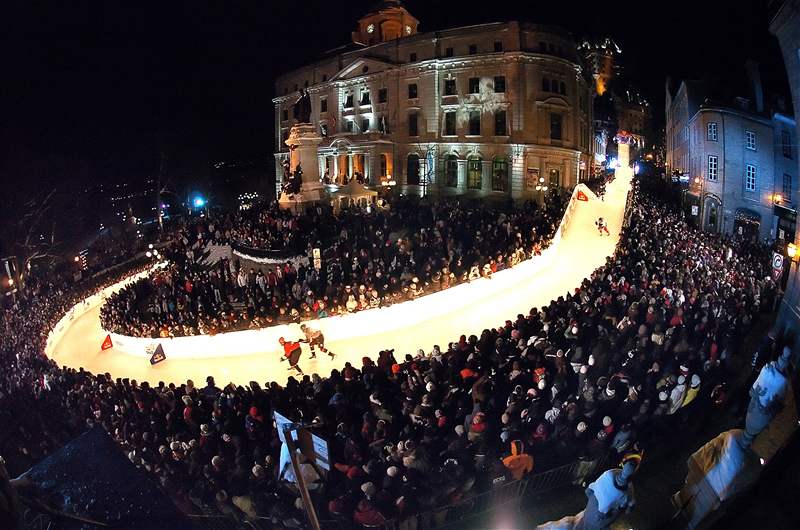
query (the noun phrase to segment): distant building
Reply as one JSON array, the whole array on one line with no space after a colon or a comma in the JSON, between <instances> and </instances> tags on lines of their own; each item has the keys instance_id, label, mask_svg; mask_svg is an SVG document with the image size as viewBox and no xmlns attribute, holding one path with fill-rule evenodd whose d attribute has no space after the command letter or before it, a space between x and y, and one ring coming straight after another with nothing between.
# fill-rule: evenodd
<instances>
[{"instance_id":1,"label":"distant building","mask_svg":"<svg viewBox=\"0 0 800 530\"><path fill-rule=\"evenodd\" d=\"M794 202L797 173L794 163L795 151L792 142L796 135L796 125L792 117L778 113L765 113L759 77L754 66L748 69L754 86L755 105L748 99L739 97L730 102L706 98L706 87L703 83L689 81L681 83L674 95L667 86L666 109L666 145L667 173L682 174L688 181L684 204L688 220L704 230L767 240L781 235L775 206L791 206Z\"/></svg>"},{"instance_id":2,"label":"distant building","mask_svg":"<svg viewBox=\"0 0 800 530\"><path fill-rule=\"evenodd\" d=\"M585 58L590 69L595 83L595 90L598 96L604 95L608 89L617 72L619 65L615 58L623 53L620 48L611 38L607 37L601 42L594 42L585 41L580 45L580 49Z\"/></svg>"},{"instance_id":3,"label":"distant building","mask_svg":"<svg viewBox=\"0 0 800 530\"><path fill-rule=\"evenodd\" d=\"M536 198L539 178L552 187L571 187L590 175L592 164L592 78L582 66L573 39L561 28L517 22L494 23L421 33L417 21L398 1L384 1L359 21L350 44L309 65L283 75L276 81L275 118L277 183L280 187L282 162L290 156L285 142L293 122L293 107L301 88L310 91L313 121L324 140L318 148L320 174L339 184L360 174L371 185L393 184L404 193L504 197L518 200Z\"/></svg>"},{"instance_id":4,"label":"distant building","mask_svg":"<svg viewBox=\"0 0 800 530\"><path fill-rule=\"evenodd\" d=\"M795 116L800 112L800 0L772 1L773 16L770 25L770 32L777 37L781 48L791 90ZM795 363L800 349L800 278L797 261L788 261L789 270L788 280L778 318L777 329L794 333L794 357ZM796 134L789 139L793 146L794 164L793 171L795 176L800 175L800 159L797 148L798 140ZM789 193L783 192L792 197L791 202L793 206L799 204L800 183L796 177ZM800 244L795 229L786 239L796 247ZM796 206L793 212L786 212L796 218ZM781 144L788 138L782 133Z\"/></svg>"},{"instance_id":5,"label":"distant building","mask_svg":"<svg viewBox=\"0 0 800 530\"><path fill-rule=\"evenodd\" d=\"M593 42L585 41L579 46L579 50L593 77L595 82L594 135L599 142L602 136L614 138L618 130L627 132L630 139L630 146L634 149L633 156L646 147L651 127L651 114L649 104L623 76L622 57L622 50L613 39L607 37L601 41Z\"/></svg>"}]
</instances>

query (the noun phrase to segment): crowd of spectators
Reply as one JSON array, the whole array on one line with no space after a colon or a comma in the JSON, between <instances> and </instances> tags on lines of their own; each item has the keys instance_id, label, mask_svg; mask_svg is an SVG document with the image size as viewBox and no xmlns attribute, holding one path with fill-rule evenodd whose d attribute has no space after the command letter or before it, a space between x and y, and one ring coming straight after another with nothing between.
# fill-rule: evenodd
<instances>
[{"instance_id":1,"label":"crowd of spectators","mask_svg":"<svg viewBox=\"0 0 800 530\"><path fill-rule=\"evenodd\" d=\"M387 350L327 374L290 378L284 387L276 383L218 386L212 377L202 387L193 383L155 385L59 367L41 355L45 334L64 308L50 296L36 297L17 316L4 315L0 385L0 426L7 435L3 449L37 457L57 446L62 438L99 423L117 440L131 461L150 472L183 509L218 512L238 518L271 516L287 524L302 520L297 495L281 481L281 444L271 419L274 410L304 423L328 442L332 468L323 479L307 461L301 465L321 518L374 526L395 517L412 529L418 512L446 518L446 505L523 477L532 469L543 469L579 458L589 461L627 452L634 444L669 443L671 431L700 423L725 397L725 380L732 357L757 315L777 293L768 275L767 250L692 229L676 212L648 197L634 193L630 221L613 256L572 292L474 335L463 335L448 344L412 354Z\"/></svg>"},{"instance_id":2,"label":"crowd of spectators","mask_svg":"<svg viewBox=\"0 0 800 530\"><path fill-rule=\"evenodd\" d=\"M394 202L390 209L346 209L334 215L331 211L314 209L296 218L285 218L275 206L250 215L259 221L240 225L213 221L197 224L180 232L165 252L169 265L112 296L100 311L104 329L129 336L169 337L205 334L295 322L386 306L487 276L541 253L549 244L562 217L567 198L565 193L553 190L544 208L531 202L515 208L507 204L471 206L452 201L421 203L407 199ZM239 260L222 260L210 266L203 262L207 242L245 241L248 246L273 241L290 242L305 255L303 259L270 265L248 267ZM307 257L314 246L322 246L323 258L318 270Z\"/></svg>"}]
</instances>

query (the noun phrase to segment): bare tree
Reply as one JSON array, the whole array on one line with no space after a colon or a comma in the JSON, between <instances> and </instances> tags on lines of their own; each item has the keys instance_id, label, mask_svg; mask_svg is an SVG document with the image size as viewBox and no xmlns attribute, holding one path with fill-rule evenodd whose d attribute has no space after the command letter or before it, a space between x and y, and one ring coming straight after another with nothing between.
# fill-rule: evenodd
<instances>
[{"instance_id":1,"label":"bare tree","mask_svg":"<svg viewBox=\"0 0 800 530\"><path fill-rule=\"evenodd\" d=\"M32 261L39 260L47 260L50 264L56 259L56 221L46 221L46 215L53 205L53 199L57 189L53 188L43 196L35 197L26 202L23 206L22 213L16 220L8 220L3 224L11 254L16 256L23 269L27 270Z\"/></svg>"}]
</instances>

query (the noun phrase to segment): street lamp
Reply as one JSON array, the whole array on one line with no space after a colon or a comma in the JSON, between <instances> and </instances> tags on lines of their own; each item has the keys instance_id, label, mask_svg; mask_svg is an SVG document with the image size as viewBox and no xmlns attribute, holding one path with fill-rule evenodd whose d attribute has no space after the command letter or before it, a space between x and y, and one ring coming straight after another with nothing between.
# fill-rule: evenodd
<instances>
[{"instance_id":1,"label":"street lamp","mask_svg":"<svg viewBox=\"0 0 800 530\"><path fill-rule=\"evenodd\" d=\"M539 176L538 183L535 188L538 193L539 191L541 195L542 203L544 203L544 192L548 191L548 186L544 184L545 180L544 177Z\"/></svg>"},{"instance_id":2,"label":"street lamp","mask_svg":"<svg viewBox=\"0 0 800 530\"><path fill-rule=\"evenodd\" d=\"M787 254L790 258L792 261L796 261L796 258L798 254L798 246L793 243L788 243L787 246Z\"/></svg>"}]
</instances>

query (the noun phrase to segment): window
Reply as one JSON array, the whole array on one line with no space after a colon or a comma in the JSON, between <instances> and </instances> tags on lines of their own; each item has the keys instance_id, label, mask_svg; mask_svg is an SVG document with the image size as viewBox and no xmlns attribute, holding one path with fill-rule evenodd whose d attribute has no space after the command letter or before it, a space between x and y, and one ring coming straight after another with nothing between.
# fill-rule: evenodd
<instances>
[{"instance_id":1,"label":"window","mask_svg":"<svg viewBox=\"0 0 800 530\"><path fill-rule=\"evenodd\" d=\"M450 187L457 187L458 183L458 161L457 156L451 154L446 157L444 162L445 180L445 186Z\"/></svg>"},{"instance_id":2,"label":"window","mask_svg":"<svg viewBox=\"0 0 800 530\"><path fill-rule=\"evenodd\" d=\"M494 76L494 93L504 93L506 90L505 76Z\"/></svg>"},{"instance_id":3,"label":"window","mask_svg":"<svg viewBox=\"0 0 800 530\"><path fill-rule=\"evenodd\" d=\"M707 140L712 141L718 141L717 132L717 122L709 122L707 125Z\"/></svg>"},{"instance_id":4,"label":"window","mask_svg":"<svg viewBox=\"0 0 800 530\"><path fill-rule=\"evenodd\" d=\"M368 90L365 90L361 92L361 96L360 105L366 106L367 105L371 105L370 94Z\"/></svg>"},{"instance_id":5,"label":"window","mask_svg":"<svg viewBox=\"0 0 800 530\"><path fill-rule=\"evenodd\" d=\"M550 90L550 82L548 78L543 77L542 80L542 91L545 92L549 92Z\"/></svg>"},{"instance_id":6,"label":"window","mask_svg":"<svg viewBox=\"0 0 800 530\"><path fill-rule=\"evenodd\" d=\"M444 96L450 96L457 95L456 83L456 79L446 79L444 85Z\"/></svg>"},{"instance_id":7,"label":"window","mask_svg":"<svg viewBox=\"0 0 800 530\"><path fill-rule=\"evenodd\" d=\"M480 111L475 110L469 112L469 135L475 136L479 136L481 133L481 116Z\"/></svg>"},{"instance_id":8,"label":"window","mask_svg":"<svg viewBox=\"0 0 800 530\"><path fill-rule=\"evenodd\" d=\"M344 108L346 109L353 108L353 102L354 98L352 93L346 95L346 99L344 104Z\"/></svg>"},{"instance_id":9,"label":"window","mask_svg":"<svg viewBox=\"0 0 800 530\"><path fill-rule=\"evenodd\" d=\"M288 109L284 109L282 112L282 121L288 121Z\"/></svg>"},{"instance_id":10,"label":"window","mask_svg":"<svg viewBox=\"0 0 800 530\"><path fill-rule=\"evenodd\" d=\"M500 41L495 41L494 44L494 52L502 52L503 50L503 43Z\"/></svg>"},{"instance_id":11,"label":"window","mask_svg":"<svg viewBox=\"0 0 800 530\"><path fill-rule=\"evenodd\" d=\"M328 108L327 107L327 99L328 98L324 97L320 99L320 112L325 113L323 112L327 112Z\"/></svg>"},{"instance_id":12,"label":"window","mask_svg":"<svg viewBox=\"0 0 800 530\"><path fill-rule=\"evenodd\" d=\"M506 110L499 110L494 113L495 123L495 136L507 136Z\"/></svg>"},{"instance_id":13,"label":"window","mask_svg":"<svg viewBox=\"0 0 800 530\"><path fill-rule=\"evenodd\" d=\"M417 60L417 53L413 52L411 53L410 54L410 62L416 62Z\"/></svg>"},{"instance_id":14,"label":"window","mask_svg":"<svg viewBox=\"0 0 800 530\"><path fill-rule=\"evenodd\" d=\"M469 55L473 55L477 54L477 45L475 44L470 44L468 50Z\"/></svg>"},{"instance_id":15,"label":"window","mask_svg":"<svg viewBox=\"0 0 800 530\"><path fill-rule=\"evenodd\" d=\"M751 131L745 131L745 145L747 149L754 150L756 149L756 141L755 132Z\"/></svg>"},{"instance_id":16,"label":"window","mask_svg":"<svg viewBox=\"0 0 800 530\"><path fill-rule=\"evenodd\" d=\"M562 115L555 113L550 113L550 140L562 140Z\"/></svg>"},{"instance_id":17,"label":"window","mask_svg":"<svg viewBox=\"0 0 800 530\"><path fill-rule=\"evenodd\" d=\"M745 191L756 191L756 166L749 164L746 165L745 186Z\"/></svg>"},{"instance_id":18,"label":"window","mask_svg":"<svg viewBox=\"0 0 800 530\"><path fill-rule=\"evenodd\" d=\"M304 82L304 86L306 89L309 85L309 82L310 81L306 80Z\"/></svg>"},{"instance_id":19,"label":"window","mask_svg":"<svg viewBox=\"0 0 800 530\"><path fill-rule=\"evenodd\" d=\"M560 186L560 173L558 169L550 169L549 174L549 187L553 188Z\"/></svg>"},{"instance_id":20,"label":"window","mask_svg":"<svg viewBox=\"0 0 800 530\"><path fill-rule=\"evenodd\" d=\"M407 162L407 178L406 183L409 185L420 185L420 161L418 155L413 153L408 155Z\"/></svg>"},{"instance_id":21,"label":"window","mask_svg":"<svg viewBox=\"0 0 800 530\"><path fill-rule=\"evenodd\" d=\"M553 43L548 43L548 52L551 54L555 54L556 50L556 49Z\"/></svg>"},{"instance_id":22,"label":"window","mask_svg":"<svg viewBox=\"0 0 800 530\"><path fill-rule=\"evenodd\" d=\"M362 118L361 123L361 132L365 133L369 131L370 127L370 119L368 118Z\"/></svg>"},{"instance_id":23,"label":"window","mask_svg":"<svg viewBox=\"0 0 800 530\"><path fill-rule=\"evenodd\" d=\"M294 86L294 91L298 91L298 87L299 88L297 83L295 83Z\"/></svg>"},{"instance_id":24,"label":"window","mask_svg":"<svg viewBox=\"0 0 800 530\"><path fill-rule=\"evenodd\" d=\"M352 120L345 120L345 131L348 132L352 133L354 128L354 121Z\"/></svg>"},{"instance_id":25,"label":"window","mask_svg":"<svg viewBox=\"0 0 800 530\"><path fill-rule=\"evenodd\" d=\"M380 88L378 92L378 102L381 103L386 103L388 98L388 92L387 88Z\"/></svg>"},{"instance_id":26,"label":"window","mask_svg":"<svg viewBox=\"0 0 800 530\"><path fill-rule=\"evenodd\" d=\"M507 159L499 157L497 157L493 160L492 175L492 191L498 191L503 192L507 191L508 177L508 166Z\"/></svg>"},{"instance_id":27,"label":"window","mask_svg":"<svg viewBox=\"0 0 800 530\"><path fill-rule=\"evenodd\" d=\"M566 86L564 82L563 81L559 83L559 91L561 95L566 95Z\"/></svg>"},{"instance_id":28,"label":"window","mask_svg":"<svg viewBox=\"0 0 800 530\"><path fill-rule=\"evenodd\" d=\"M547 43L542 41L540 41L539 46L539 51L542 53L546 53L547 51Z\"/></svg>"},{"instance_id":29,"label":"window","mask_svg":"<svg viewBox=\"0 0 800 530\"><path fill-rule=\"evenodd\" d=\"M474 157L467 160L467 187L470 189L481 189L482 185L482 161L479 157Z\"/></svg>"},{"instance_id":30,"label":"window","mask_svg":"<svg viewBox=\"0 0 800 530\"><path fill-rule=\"evenodd\" d=\"M410 113L408 122L409 128L409 136L418 136L418 115L415 113Z\"/></svg>"},{"instance_id":31,"label":"window","mask_svg":"<svg viewBox=\"0 0 800 530\"><path fill-rule=\"evenodd\" d=\"M708 172L707 177L709 181L718 181L718 157L714 155L708 155Z\"/></svg>"},{"instance_id":32,"label":"window","mask_svg":"<svg viewBox=\"0 0 800 530\"><path fill-rule=\"evenodd\" d=\"M416 83L412 83L408 85L408 99L416 99L418 96L417 84Z\"/></svg>"},{"instance_id":33,"label":"window","mask_svg":"<svg viewBox=\"0 0 800 530\"><path fill-rule=\"evenodd\" d=\"M480 85L480 78L474 77L473 78L469 78L469 94L477 94L479 93Z\"/></svg>"},{"instance_id":34,"label":"window","mask_svg":"<svg viewBox=\"0 0 800 530\"><path fill-rule=\"evenodd\" d=\"M540 172L538 168L533 168L529 167L527 170L525 184L526 188L533 190L539 183L539 178L540 180L539 174Z\"/></svg>"},{"instance_id":35,"label":"window","mask_svg":"<svg viewBox=\"0 0 800 530\"><path fill-rule=\"evenodd\" d=\"M444 136L456 136L456 111L450 111L445 113L445 127Z\"/></svg>"},{"instance_id":36,"label":"window","mask_svg":"<svg viewBox=\"0 0 800 530\"><path fill-rule=\"evenodd\" d=\"M323 74L322 78L322 82L326 82L327 80L327 74Z\"/></svg>"},{"instance_id":37,"label":"window","mask_svg":"<svg viewBox=\"0 0 800 530\"><path fill-rule=\"evenodd\" d=\"M381 177L386 177L387 175L387 155L385 154L381 154L380 156L380 160L379 164L380 164L379 172Z\"/></svg>"},{"instance_id":38,"label":"window","mask_svg":"<svg viewBox=\"0 0 800 530\"><path fill-rule=\"evenodd\" d=\"M792 176L788 174L783 174L783 186L782 190L783 194L783 201L787 204L792 204Z\"/></svg>"},{"instance_id":39,"label":"window","mask_svg":"<svg viewBox=\"0 0 800 530\"><path fill-rule=\"evenodd\" d=\"M445 50L445 57L453 57L454 55L454 51L453 47L447 47Z\"/></svg>"},{"instance_id":40,"label":"window","mask_svg":"<svg viewBox=\"0 0 800 530\"><path fill-rule=\"evenodd\" d=\"M781 135L782 151L783 157L790 159L792 158L791 140L791 136L790 132L786 130L782 130Z\"/></svg>"}]
</instances>

